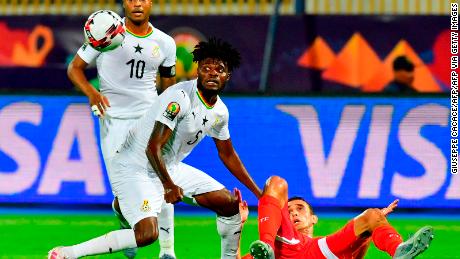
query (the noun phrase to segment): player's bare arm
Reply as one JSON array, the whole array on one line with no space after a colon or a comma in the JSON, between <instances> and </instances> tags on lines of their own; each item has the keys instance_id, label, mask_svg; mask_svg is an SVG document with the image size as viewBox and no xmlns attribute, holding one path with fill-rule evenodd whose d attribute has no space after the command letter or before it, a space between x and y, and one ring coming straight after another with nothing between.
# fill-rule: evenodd
<instances>
[{"instance_id":1,"label":"player's bare arm","mask_svg":"<svg viewBox=\"0 0 460 259\"><path fill-rule=\"evenodd\" d=\"M88 81L84 71L88 65L77 53L74 58L69 65L67 70L67 74L72 83L77 87L88 97L90 106L93 107L95 104L98 109L101 116L103 116L105 111L110 105L108 99L94 88Z\"/></svg>"},{"instance_id":2,"label":"player's bare arm","mask_svg":"<svg viewBox=\"0 0 460 259\"><path fill-rule=\"evenodd\" d=\"M146 151L146 155L154 170L157 174L163 185L165 193L165 198L166 202L171 203L176 203L182 200L183 196L183 189L174 184L166 168L163 157L161 151L163 147L168 141L172 134L172 130L164 124L157 121L155 125L147 146Z\"/></svg>"},{"instance_id":3,"label":"player's bare arm","mask_svg":"<svg viewBox=\"0 0 460 259\"><path fill-rule=\"evenodd\" d=\"M231 139L224 140L220 140L215 138L213 138L218 151L219 157L224 164L231 173L242 183L250 190L255 194L258 199L262 193L261 191L247 171L245 167L241 161L232 144Z\"/></svg>"},{"instance_id":4,"label":"player's bare arm","mask_svg":"<svg viewBox=\"0 0 460 259\"><path fill-rule=\"evenodd\" d=\"M160 66L159 68L160 74L160 83L157 87L157 90L159 96L164 90L165 90L176 83L175 72L175 66L169 67L164 67Z\"/></svg>"}]
</instances>

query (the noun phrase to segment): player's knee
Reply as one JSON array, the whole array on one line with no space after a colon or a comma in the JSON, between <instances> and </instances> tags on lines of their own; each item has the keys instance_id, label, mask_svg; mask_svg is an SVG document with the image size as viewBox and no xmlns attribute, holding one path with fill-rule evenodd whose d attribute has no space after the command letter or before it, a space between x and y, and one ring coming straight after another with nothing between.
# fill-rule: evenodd
<instances>
[{"instance_id":1,"label":"player's knee","mask_svg":"<svg viewBox=\"0 0 460 259\"><path fill-rule=\"evenodd\" d=\"M235 215L239 213L239 204L235 196L229 194L229 197L222 207L221 205L220 211L218 211L218 214L222 216L229 217Z\"/></svg>"},{"instance_id":2,"label":"player's knee","mask_svg":"<svg viewBox=\"0 0 460 259\"><path fill-rule=\"evenodd\" d=\"M136 242L138 247L143 247L151 244L155 242L158 238L158 231L157 229L151 230L142 230L138 229L140 230L135 230L135 234Z\"/></svg>"},{"instance_id":3,"label":"player's knee","mask_svg":"<svg viewBox=\"0 0 460 259\"><path fill-rule=\"evenodd\" d=\"M156 222L156 220L152 220L151 218L145 218L136 224L134 228L135 235L137 246L140 247L146 246L151 244L155 242L158 238L159 233L158 232L158 228Z\"/></svg>"},{"instance_id":4,"label":"player's knee","mask_svg":"<svg viewBox=\"0 0 460 259\"><path fill-rule=\"evenodd\" d=\"M287 195L288 186L287 182L284 178L277 176L271 176L267 181L265 185L264 191L264 195L265 194L279 198L282 198Z\"/></svg>"},{"instance_id":5,"label":"player's knee","mask_svg":"<svg viewBox=\"0 0 460 259\"><path fill-rule=\"evenodd\" d=\"M377 227L385 223L386 223L386 219L380 209L370 208L372 209L368 209L361 215L362 219L361 220L365 221L366 225L369 227L366 228L371 231Z\"/></svg>"}]
</instances>

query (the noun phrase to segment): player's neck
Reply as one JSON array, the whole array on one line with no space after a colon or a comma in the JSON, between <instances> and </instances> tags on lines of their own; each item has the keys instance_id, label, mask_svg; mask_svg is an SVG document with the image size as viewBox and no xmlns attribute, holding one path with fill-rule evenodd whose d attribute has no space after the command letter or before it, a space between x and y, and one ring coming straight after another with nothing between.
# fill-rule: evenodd
<instances>
[{"instance_id":1,"label":"player's neck","mask_svg":"<svg viewBox=\"0 0 460 259\"><path fill-rule=\"evenodd\" d=\"M311 238L313 237L313 227L306 227L308 228L299 229L298 231L302 234L307 236Z\"/></svg>"},{"instance_id":2,"label":"player's neck","mask_svg":"<svg viewBox=\"0 0 460 259\"><path fill-rule=\"evenodd\" d=\"M146 21L139 24L136 24L131 21L132 20L126 19L125 25L127 29L130 32L136 35L143 36L144 36L150 33L152 29L149 25L149 21L147 19Z\"/></svg>"},{"instance_id":3,"label":"player's neck","mask_svg":"<svg viewBox=\"0 0 460 259\"><path fill-rule=\"evenodd\" d=\"M209 91L203 90L198 87L197 89L199 93L200 97L204 99L203 101L207 103L206 104L210 106L214 106L217 101L217 95L215 91Z\"/></svg>"}]
</instances>

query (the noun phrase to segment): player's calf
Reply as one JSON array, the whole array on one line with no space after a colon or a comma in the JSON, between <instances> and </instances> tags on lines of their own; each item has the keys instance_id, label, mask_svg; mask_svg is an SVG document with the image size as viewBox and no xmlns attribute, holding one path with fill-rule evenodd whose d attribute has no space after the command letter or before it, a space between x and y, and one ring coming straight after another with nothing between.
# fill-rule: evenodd
<instances>
[{"instance_id":1,"label":"player's calf","mask_svg":"<svg viewBox=\"0 0 460 259\"><path fill-rule=\"evenodd\" d=\"M241 217L239 213L239 203L236 197L230 193L226 188L221 190L207 193L195 196L196 201L202 206L209 208L217 213L217 226L218 232L221 238L221 258L225 259L228 258L235 258L237 254L241 232L242 225L241 222Z\"/></svg>"},{"instance_id":2,"label":"player's calf","mask_svg":"<svg viewBox=\"0 0 460 259\"><path fill-rule=\"evenodd\" d=\"M112 202L112 209L116 217L118 218L120 226L120 229L131 229L131 227L127 221L120 212L120 210L117 198L115 198ZM128 248L123 250L123 254L128 258L130 259L135 258L135 257L137 254L137 248L135 247L133 248Z\"/></svg>"}]
</instances>

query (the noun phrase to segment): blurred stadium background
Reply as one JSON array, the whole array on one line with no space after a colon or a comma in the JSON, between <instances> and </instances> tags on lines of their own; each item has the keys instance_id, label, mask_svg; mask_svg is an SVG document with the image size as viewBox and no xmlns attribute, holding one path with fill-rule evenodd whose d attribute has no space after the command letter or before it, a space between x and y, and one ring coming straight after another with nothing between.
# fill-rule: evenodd
<instances>
[{"instance_id":1,"label":"blurred stadium background","mask_svg":"<svg viewBox=\"0 0 460 259\"><path fill-rule=\"evenodd\" d=\"M189 53L196 42L210 36L218 36L231 42L242 51L243 65L235 74L223 97L230 110L232 139L242 159L258 184L262 186L268 176L275 174L285 177L290 185L290 194L304 196L312 203L321 219L315 232L319 235L331 233L352 217L367 207L382 207L398 197L401 207L389 218L405 237L420 226L432 224L437 234L432 246L421 258L459 258L456 240L460 231L460 177L450 174L450 21L450 0L153 0L151 23L174 37L177 45L177 73L180 80L194 78L194 67ZM0 0L0 94L0 258L44 258L48 250L57 244L73 244L118 227L110 209L111 193L98 145L98 127L96 119L92 117L86 99L69 82L66 75L67 64L83 42L83 22L92 11L110 9L122 14L121 2L114 0ZM219 248L214 216L198 208L181 204L176 206L176 253L179 258L218 258ZM253 208L257 205L256 199L230 175L219 162L211 141L204 141L186 161L218 179L229 188L238 187ZM392 80L391 64L394 58L405 54L415 65L414 94L385 94L382 88ZM247 252L249 243L258 237L255 209L243 233L242 251ZM154 258L158 252L157 244L141 250L139 258ZM366 258L387 258L373 247ZM88 76L97 88L97 78L94 67L88 70ZM123 258L120 253L99 258Z\"/></svg>"}]
</instances>

